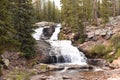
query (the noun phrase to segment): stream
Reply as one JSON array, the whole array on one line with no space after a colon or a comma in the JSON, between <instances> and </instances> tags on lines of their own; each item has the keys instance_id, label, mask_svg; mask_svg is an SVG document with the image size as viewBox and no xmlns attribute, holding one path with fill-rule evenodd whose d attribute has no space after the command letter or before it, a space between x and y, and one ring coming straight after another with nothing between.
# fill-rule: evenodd
<instances>
[{"instance_id":1,"label":"stream","mask_svg":"<svg viewBox=\"0 0 120 80\"><path fill-rule=\"evenodd\" d=\"M73 46L71 41L69 40L58 40L58 36L60 32L60 28L62 27L61 24L58 24L55 28L55 30L50 38L51 39L45 40L45 41L49 43L50 43L51 47L52 47L49 53L49 54L52 58L53 61L51 62L56 63L63 63L72 64L83 65L87 65L87 59L83 53L84 52L80 52L77 47ZM42 27L39 28L34 31L37 32L33 34L33 36L36 40L40 40L42 35L43 36L44 36L43 33L44 28Z\"/></svg>"},{"instance_id":2,"label":"stream","mask_svg":"<svg viewBox=\"0 0 120 80\"><path fill-rule=\"evenodd\" d=\"M45 73L39 74L41 75L36 75L31 78L31 80L102 80L104 79L100 79L104 76L104 72L103 70L99 68L95 68L91 70L85 69L73 69L69 70L67 69L71 66L81 66L88 65L87 63L87 59L84 54L83 52L79 51L77 47L73 46L71 41L69 40L58 40L58 36L60 32L60 28L62 27L61 24L58 24L55 28L55 30L51 37L49 38L51 39L45 40L45 41L49 43L50 43L51 47L51 49L49 53L49 56L51 56L52 62L53 64L54 62L54 65L60 66L64 66L64 69L59 71L50 71ZM43 36L44 36L43 33L44 27L40 27L34 31L37 32L33 34L33 36L36 40L40 40L42 35Z\"/></svg>"}]
</instances>

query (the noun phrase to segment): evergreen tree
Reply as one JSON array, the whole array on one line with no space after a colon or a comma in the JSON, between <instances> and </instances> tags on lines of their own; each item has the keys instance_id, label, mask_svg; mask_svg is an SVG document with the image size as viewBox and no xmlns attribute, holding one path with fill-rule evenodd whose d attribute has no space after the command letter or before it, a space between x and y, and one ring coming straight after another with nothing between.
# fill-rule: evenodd
<instances>
[{"instance_id":1,"label":"evergreen tree","mask_svg":"<svg viewBox=\"0 0 120 80\"><path fill-rule=\"evenodd\" d=\"M92 14L92 1L90 0L82 0L83 6L81 6L82 8L83 13L82 11L83 14L84 22L91 22Z\"/></svg>"},{"instance_id":2,"label":"evergreen tree","mask_svg":"<svg viewBox=\"0 0 120 80\"><path fill-rule=\"evenodd\" d=\"M62 26L68 28L69 29L76 34L79 35L80 42L83 42L84 38L83 40L84 36L84 28L82 18L80 14L84 15L83 14L83 13L80 12L81 6L80 4L79 6L79 0L74 0L76 1L72 0L61 0L62 6L62 20L65 24Z\"/></svg>"},{"instance_id":3,"label":"evergreen tree","mask_svg":"<svg viewBox=\"0 0 120 80\"><path fill-rule=\"evenodd\" d=\"M42 1L40 0L36 0L33 5L34 5L35 9L35 14L38 21L41 21L42 17L41 18L42 12Z\"/></svg>"},{"instance_id":4,"label":"evergreen tree","mask_svg":"<svg viewBox=\"0 0 120 80\"><path fill-rule=\"evenodd\" d=\"M102 4L101 5L101 10L100 8L101 12L100 10L101 14L101 17L103 21L104 24L108 22L109 20L109 12L110 14L109 9L109 2L108 1L110 0L103 0Z\"/></svg>"},{"instance_id":5,"label":"evergreen tree","mask_svg":"<svg viewBox=\"0 0 120 80\"><path fill-rule=\"evenodd\" d=\"M1 67L2 59L1 54L5 52L3 51L7 51L15 48L16 50L16 47L15 47L17 43L17 41L13 38L15 33L15 29L13 28L12 21L10 20L12 20L10 11L9 11L8 7L10 2L7 0L1 0L0 3L0 76L1 74Z\"/></svg>"},{"instance_id":6,"label":"evergreen tree","mask_svg":"<svg viewBox=\"0 0 120 80\"><path fill-rule=\"evenodd\" d=\"M97 25L97 21L98 17L97 15L98 9L97 0L93 0L92 4L93 2L92 6L93 4L92 13L92 21L94 25Z\"/></svg>"},{"instance_id":7,"label":"evergreen tree","mask_svg":"<svg viewBox=\"0 0 120 80\"><path fill-rule=\"evenodd\" d=\"M21 43L20 48L20 50L26 58L30 58L34 56L35 54L35 50L34 52L35 45L34 47L35 43L35 40L32 36L31 34L35 31L33 31L34 25L33 27L34 22L33 24L34 20L34 15L33 11L34 12L31 2L31 0L24 0L20 1L22 0L17 0L17 4L18 4L14 14L14 20L15 24L14 26L17 32L16 37L15 36L16 40L17 40Z\"/></svg>"},{"instance_id":8,"label":"evergreen tree","mask_svg":"<svg viewBox=\"0 0 120 80\"><path fill-rule=\"evenodd\" d=\"M48 0L36 0L35 4L34 2L34 7L36 12L36 16L39 22L40 21L46 21L55 22L59 22L60 20L60 13L61 15L60 11L57 6L56 6L54 1ZM39 10L39 11L38 12L38 10Z\"/></svg>"}]
</instances>

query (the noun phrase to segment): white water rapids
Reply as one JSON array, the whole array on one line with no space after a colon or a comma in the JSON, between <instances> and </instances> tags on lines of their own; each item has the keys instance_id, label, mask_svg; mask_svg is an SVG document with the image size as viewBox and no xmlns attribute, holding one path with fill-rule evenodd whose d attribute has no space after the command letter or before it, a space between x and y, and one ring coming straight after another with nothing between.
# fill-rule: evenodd
<instances>
[{"instance_id":1,"label":"white water rapids","mask_svg":"<svg viewBox=\"0 0 120 80\"><path fill-rule=\"evenodd\" d=\"M51 37L50 40L46 40L51 44L52 49L50 53L51 57L52 55L56 56L57 60L58 63L59 61L58 57L61 56L63 57L64 61L64 63L68 63L75 64L83 65L87 64L86 61L87 58L85 57L83 53L78 50L78 48L73 46L71 41L69 40L58 40L58 35L60 31L61 26L62 28L61 24L58 24L56 28L55 27L55 31ZM33 37L37 40L39 40L41 35L42 35L43 29L44 28L40 28L35 30L36 32L37 33L33 34Z\"/></svg>"},{"instance_id":2,"label":"white water rapids","mask_svg":"<svg viewBox=\"0 0 120 80\"><path fill-rule=\"evenodd\" d=\"M36 40L40 40L41 36L43 32L43 29L45 28L41 27L37 29L36 29L34 34L32 34L33 38Z\"/></svg>"}]
</instances>

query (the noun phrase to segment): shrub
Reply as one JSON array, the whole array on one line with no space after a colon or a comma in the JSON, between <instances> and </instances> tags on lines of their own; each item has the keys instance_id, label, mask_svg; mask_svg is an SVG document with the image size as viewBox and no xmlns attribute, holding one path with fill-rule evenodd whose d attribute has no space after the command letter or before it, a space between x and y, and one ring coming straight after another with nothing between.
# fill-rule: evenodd
<instances>
[{"instance_id":1,"label":"shrub","mask_svg":"<svg viewBox=\"0 0 120 80\"><path fill-rule=\"evenodd\" d=\"M15 71L9 73L7 77L7 79L14 80L30 80L30 77L34 74L30 73L27 73L29 72L19 70L15 70Z\"/></svg>"},{"instance_id":2,"label":"shrub","mask_svg":"<svg viewBox=\"0 0 120 80\"><path fill-rule=\"evenodd\" d=\"M115 54L115 58L117 59L120 55L120 48L118 48Z\"/></svg>"},{"instance_id":3,"label":"shrub","mask_svg":"<svg viewBox=\"0 0 120 80\"><path fill-rule=\"evenodd\" d=\"M120 33L119 33L115 35L111 38L111 41L114 48L115 46L115 50L116 49L120 48Z\"/></svg>"},{"instance_id":4,"label":"shrub","mask_svg":"<svg viewBox=\"0 0 120 80\"><path fill-rule=\"evenodd\" d=\"M118 33L112 37L111 40L112 45L115 49L116 50L114 56L113 54L112 59L118 59L116 58L120 57L120 33Z\"/></svg>"},{"instance_id":5,"label":"shrub","mask_svg":"<svg viewBox=\"0 0 120 80\"><path fill-rule=\"evenodd\" d=\"M59 39L61 40L65 40L66 39L63 32L61 31L59 34Z\"/></svg>"},{"instance_id":6,"label":"shrub","mask_svg":"<svg viewBox=\"0 0 120 80\"><path fill-rule=\"evenodd\" d=\"M108 55L108 53L112 52L113 49L112 46L107 46L100 44L93 46L89 49L90 54L95 55L99 57L106 58Z\"/></svg>"},{"instance_id":7,"label":"shrub","mask_svg":"<svg viewBox=\"0 0 120 80\"><path fill-rule=\"evenodd\" d=\"M104 54L105 52L105 46L103 45L96 45L92 47L91 46L90 53L93 54Z\"/></svg>"}]
</instances>

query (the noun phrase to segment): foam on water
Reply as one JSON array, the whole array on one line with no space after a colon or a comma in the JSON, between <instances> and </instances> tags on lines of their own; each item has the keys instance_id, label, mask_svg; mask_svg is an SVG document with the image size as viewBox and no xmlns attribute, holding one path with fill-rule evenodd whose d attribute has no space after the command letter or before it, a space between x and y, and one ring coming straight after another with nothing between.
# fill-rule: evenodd
<instances>
[{"instance_id":1,"label":"foam on water","mask_svg":"<svg viewBox=\"0 0 120 80\"><path fill-rule=\"evenodd\" d=\"M35 29L35 33L33 34L32 35L35 40L40 40L41 34L42 36L43 30L45 28L41 27L37 29Z\"/></svg>"}]
</instances>

